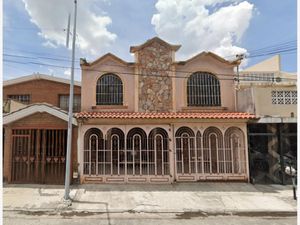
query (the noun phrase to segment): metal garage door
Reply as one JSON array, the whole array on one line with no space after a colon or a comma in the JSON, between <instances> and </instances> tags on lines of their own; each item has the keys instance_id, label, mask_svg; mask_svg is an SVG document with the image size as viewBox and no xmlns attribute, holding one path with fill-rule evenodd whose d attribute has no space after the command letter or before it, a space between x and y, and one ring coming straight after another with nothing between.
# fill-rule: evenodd
<instances>
[{"instance_id":1,"label":"metal garage door","mask_svg":"<svg viewBox=\"0 0 300 225\"><path fill-rule=\"evenodd\" d=\"M35 183L58 184L63 184L65 172L65 161L67 137L67 130L63 129L49 129L45 130L41 129L16 129L12 131L12 183Z\"/></svg>"}]
</instances>

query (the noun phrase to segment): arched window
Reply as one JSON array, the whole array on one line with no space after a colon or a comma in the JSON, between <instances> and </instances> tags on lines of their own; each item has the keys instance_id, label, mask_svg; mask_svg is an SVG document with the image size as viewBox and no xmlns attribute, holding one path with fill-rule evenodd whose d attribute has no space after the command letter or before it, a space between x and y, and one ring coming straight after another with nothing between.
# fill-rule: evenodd
<instances>
[{"instance_id":1,"label":"arched window","mask_svg":"<svg viewBox=\"0 0 300 225\"><path fill-rule=\"evenodd\" d=\"M196 164L195 143L194 141L195 135L192 129L188 127L180 127L176 132L175 136L176 142L176 165L177 173L186 174L196 173Z\"/></svg>"},{"instance_id":2,"label":"arched window","mask_svg":"<svg viewBox=\"0 0 300 225\"><path fill-rule=\"evenodd\" d=\"M96 128L92 128L87 131L86 132L84 136L84 165L84 169L83 173L86 175L93 175L98 174L99 162L99 158L104 149L103 136L102 132L98 129Z\"/></svg>"},{"instance_id":3,"label":"arched window","mask_svg":"<svg viewBox=\"0 0 300 225\"><path fill-rule=\"evenodd\" d=\"M221 106L220 89L220 85L219 81L216 76L207 72L196 72L191 75L188 79L187 84L187 105L190 106Z\"/></svg>"},{"instance_id":4,"label":"arched window","mask_svg":"<svg viewBox=\"0 0 300 225\"><path fill-rule=\"evenodd\" d=\"M244 141L245 139L243 131L240 128L236 127L230 127L226 130L225 135L226 159L227 163L226 165L229 171L235 173L246 173L246 164L245 147L245 143Z\"/></svg>"},{"instance_id":5,"label":"arched window","mask_svg":"<svg viewBox=\"0 0 300 225\"><path fill-rule=\"evenodd\" d=\"M209 127L207 128L206 128L203 134L203 147L204 169L204 173L225 173L224 164L224 154L225 154L223 146L223 135L221 131L218 128L214 127Z\"/></svg>"},{"instance_id":6,"label":"arched window","mask_svg":"<svg viewBox=\"0 0 300 225\"><path fill-rule=\"evenodd\" d=\"M98 79L96 89L96 104L99 105L123 105L123 85L121 80L117 75L113 74L105 74Z\"/></svg>"},{"instance_id":7,"label":"arched window","mask_svg":"<svg viewBox=\"0 0 300 225\"><path fill-rule=\"evenodd\" d=\"M148 174L148 168L147 164L148 160L147 147L147 136L144 130L140 128L132 128L127 134L127 148L126 152L127 162L127 174L130 175L144 175Z\"/></svg>"},{"instance_id":8,"label":"arched window","mask_svg":"<svg viewBox=\"0 0 300 225\"><path fill-rule=\"evenodd\" d=\"M162 128L157 127L157 128L152 129L148 137L148 143L149 165L149 174L152 175L169 175L169 142L168 135L167 131Z\"/></svg>"},{"instance_id":9,"label":"arched window","mask_svg":"<svg viewBox=\"0 0 300 225\"><path fill-rule=\"evenodd\" d=\"M110 160L111 158L111 168L110 170L112 175L124 175L125 173L125 136L122 130L118 128L111 128L107 133L107 150L111 155Z\"/></svg>"}]
</instances>

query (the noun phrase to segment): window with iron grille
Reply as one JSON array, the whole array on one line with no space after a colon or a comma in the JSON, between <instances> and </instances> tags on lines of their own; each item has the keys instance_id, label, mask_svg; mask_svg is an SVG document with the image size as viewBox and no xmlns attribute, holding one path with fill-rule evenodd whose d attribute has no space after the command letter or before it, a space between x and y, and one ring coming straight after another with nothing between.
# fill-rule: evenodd
<instances>
[{"instance_id":1,"label":"window with iron grille","mask_svg":"<svg viewBox=\"0 0 300 225\"><path fill-rule=\"evenodd\" d=\"M285 104L297 104L297 91L272 91L271 94L272 100L272 104L277 104L281 105Z\"/></svg>"},{"instance_id":2,"label":"window with iron grille","mask_svg":"<svg viewBox=\"0 0 300 225\"><path fill-rule=\"evenodd\" d=\"M26 94L27 95L8 95L8 99L10 99L18 101L25 104L30 104L30 95Z\"/></svg>"},{"instance_id":3,"label":"window with iron grille","mask_svg":"<svg viewBox=\"0 0 300 225\"><path fill-rule=\"evenodd\" d=\"M61 109L68 111L69 107L69 95L59 95L59 105ZM79 95L74 95L73 100L73 112L79 112L81 109L81 96Z\"/></svg>"},{"instance_id":4,"label":"window with iron grille","mask_svg":"<svg viewBox=\"0 0 300 225\"><path fill-rule=\"evenodd\" d=\"M96 104L99 105L123 105L123 85L121 80L117 75L113 74L105 74L98 79L96 89Z\"/></svg>"},{"instance_id":5,"label":"window with iron grille","mask_svg":"<svg viewBox=\"0 0 300 225\"><path fill-rule=\"evenodd\" d=\"M221 106L220 89L220 84L218 79L212 74L205 72L196 72L189 77L187 83L187 105L190 106Z\"/></svg>"}]
</instances>

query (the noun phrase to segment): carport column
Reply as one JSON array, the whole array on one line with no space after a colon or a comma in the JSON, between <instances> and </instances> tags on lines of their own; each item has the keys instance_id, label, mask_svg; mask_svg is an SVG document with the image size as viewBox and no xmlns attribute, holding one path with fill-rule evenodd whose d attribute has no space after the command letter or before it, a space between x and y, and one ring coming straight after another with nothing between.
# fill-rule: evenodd
<instances>
[{"instance_id":1,"label":"carport column","mask_svg":"<svg viewBox=\"0 0 300 225\"><path fill-rule=\"evenodd\" d=\"M170 124L169 131L169 141L170 139L169 146L169 164L171 179L171 183L174 183L175 179L175 140L174 129L174 125L172 124Z\"/></svg>"},{"instance_id":2,"label":"carport column","mask_svg":"<svg viewBox=\"0 0 300 225\"><path fill-rule=\"evenodd\" d=\"M3 164L4 169L3 171L3 175L6 181L9 183L11 182L12 174L12 136L12 130L10 126L5 126L4 129L5 129L4 146L4 153Z\"/></svg>"}]
</instances>

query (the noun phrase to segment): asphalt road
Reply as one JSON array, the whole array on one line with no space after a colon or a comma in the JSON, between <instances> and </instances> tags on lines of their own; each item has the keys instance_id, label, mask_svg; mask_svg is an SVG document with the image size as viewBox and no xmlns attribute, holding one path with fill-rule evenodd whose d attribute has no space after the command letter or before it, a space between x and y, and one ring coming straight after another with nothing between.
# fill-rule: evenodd
<instances>
[{"instance_id":1,"label":"asphalt road","mask_svg":"<svg viewBox=\"0 0 300 225\"><path fill-rule=\"evenodd\" d=\"M4 212L3 217L3 224L8 225L78 225L82 224L89 225L151 225L155 224L164 225L170 224L181 225L234 225L255 225L259 224L268 225L297 225L297 220L295 216L281 216L275 217L269 216L208 216L190 213L184 214L147 214L136 213L116 214L108 214L104 213L95 215L87 214L76 215L67 213L65 214L38 214L14 212Z\"/></svg>"}]
</instances>

